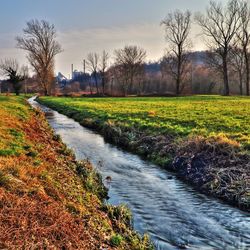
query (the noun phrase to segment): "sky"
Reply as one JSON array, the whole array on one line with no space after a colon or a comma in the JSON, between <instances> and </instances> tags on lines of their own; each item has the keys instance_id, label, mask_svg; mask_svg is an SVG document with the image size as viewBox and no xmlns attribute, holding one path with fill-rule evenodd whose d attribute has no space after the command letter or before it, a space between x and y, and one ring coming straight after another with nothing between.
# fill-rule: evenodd
<instances>
[{"instance_id":1,"label":"sky","mask_svg":"<svg viewBox=\"0 0 250 250\"><path fill-rule=\"evenodd\" d=\"M16 48L15 36L22 35L22 30L25 26L27 21L33 19L46 20L54 24L57 30L57 38L63 48L63 52L56 57L55 72L62 72L67 78L71 71L71 64L74 64L74 69L82 70L82 62L89 52L96 52L101 53L104 49L109 52L112 60L113 50L121 48L125 45L137 45L147 50L147 61L154 61L159 60L164 54L166 46L164 39L164 30L160 23L168 13L177 9L185 10L188 9L194 13L198 11L204 12L210 0L7 0L0 0L0 60L6 58L16 58L22 64L27 64L25 52ZM200 34L199 28L194 24L192 31L193 49L198 50L205 49ZM227 0L221 0L223 3Z\"/></svg>"}]
</instances>

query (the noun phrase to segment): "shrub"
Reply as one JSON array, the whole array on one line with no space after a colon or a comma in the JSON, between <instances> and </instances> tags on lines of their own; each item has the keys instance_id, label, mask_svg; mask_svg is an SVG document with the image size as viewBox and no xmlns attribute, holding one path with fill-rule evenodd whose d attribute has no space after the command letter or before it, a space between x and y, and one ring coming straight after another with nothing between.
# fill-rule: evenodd
<instances>
[{"instance_id":1,"label":"shrub","mask_svg":"<svg viewBox=\"0 0 250 250\"><path fill-rule=\"evenodd\" d=\"M132 221L132 214L129 208L125 205L114 206L107 204L102 208L108 213L109 218L113 221L114 221L119 230L121 225L122 228L122 224L128 226L126 227L131 227Z\"/></svg>"},{"instance_id":2,"label":"shrub","mask_svg":"<svg viewBox=\"0 0 250 250\"><path fill-rule=\"evenodd\" d=\"M117 234L116 234L112 236L110 242L112 246L116 247L120 246L123 239L121 235Z\"/></svg>"}]
</instances>

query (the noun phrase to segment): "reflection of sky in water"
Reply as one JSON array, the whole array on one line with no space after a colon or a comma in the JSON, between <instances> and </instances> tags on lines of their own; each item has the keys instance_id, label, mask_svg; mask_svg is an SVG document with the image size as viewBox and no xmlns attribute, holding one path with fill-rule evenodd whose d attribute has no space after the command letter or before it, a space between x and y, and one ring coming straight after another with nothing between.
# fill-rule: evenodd
<instances>
[{"instance_id":1,"label":"reflection of sky in water","mask_svg":"<svg viewBox=\"0 0 250 250\"><path fill-rule=\"evenodd\" d=\"M109 194L110 198L109 202L115 204L126 203L133 210L135 229L141 232L148 232L155 241L158 249L178 249L178 246L182 246L186 245L188 249L250 249L250 217L246 214L237 209L226 205L197 193L190 187L175 178L169 179L172 174L163 170L156 166L142 160L138 157L132 154L123 151L105 142L101 136L89 130L82 127L71 119L70 119L53 111L53 115L49 115L48 120L58 135L60 134L64 142L75 151L78 160L88 158L98 169L102 173L103 177L111 176L112 180Z\"/></svg>"}]
</instances>

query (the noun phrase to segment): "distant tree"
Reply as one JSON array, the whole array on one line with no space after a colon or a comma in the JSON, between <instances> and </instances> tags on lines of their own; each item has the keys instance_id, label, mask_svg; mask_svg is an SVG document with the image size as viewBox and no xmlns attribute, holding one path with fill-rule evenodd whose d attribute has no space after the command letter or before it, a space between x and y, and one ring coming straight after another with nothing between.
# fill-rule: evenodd
<instances>
[{"instance_id":1,"label":"distant tree","mask_svg":"<svg viewBox=\"0 0 250 250\"><path fill-rule=\"evenodd\" d=\"M24 80L24 91L26 95L27 93L27 81L29 77L29 70L28 66L22 66L21 70L23 75L25 79Z\"/></svg>"},{"instance_id":2,"label":"distant tree","mask_svg":"<svg viewBox=\"0 0 250 250\"><path fill-rule=\"evenodd\" d=\"M122 49L115 50L115 56L116 74L120 77L122 82L123 90L125 96L127 95L129 90L132 91L134 84L135 78L139 76L141 73L144 66L145 61L146 57L146 51L143 49L137 46L126 46Z\"/></svg>"},{"instance_id":3,"label":"distant tree","mask_svg":"<svg viewBox=\"0 0 250 250\"><path fill-rule=\"evenodd\" d=\"M174 13L169 13L165 19L160 24L164 26L166 35L166 40L169 48L165 57L164 61L168 71L174 79L176 83L176 95L179 95L184 86L182 86L184 83L184 79L187 72L188 60L188 56L187 52L191 44L189 38L190 31L191 27L191 15L190 11L182 12L177 9Z\"/></svg>"},{"instance_id":4,"label":"distant tree","mask_svg":"<svg viewBox=\"0 0 250 250\"><path fill-rule=\"evenodd\" d=\"M243 95L243 87L245 72L245 53L243 49L241 48L235 47L231 49L230 54L230 62L233 72L235 72L237 74L239 82L240 95Z\"/></svg>"},{"instance_id":5,"label":"distant tree","mask_svg":"<svg viewBox=\"0 0 250 250\"><path fill-rule=\"evenodd\" d=\"M87 65L88 69L92 72L91 73L94 78L96 88L97 92L97 94L99 94L98 81L98 69L100 57L97 53L89 53L87 57Z\"/></svg>"},{"instance_id":6,"label":"distant tree","mask_svg":"<svg viewBox=\"0 0 250 250\"><path fill-rule=\"evenodd\" d=\"M244 69L245 67L246 83L245 81L246 87L246 93L249 97L250 93L250 50L249 52L250 44L250 5L249 0L245 0L240 2L241 6L240 7L239 13L240 19L240 28L237 33L237 36L241 44L244 56L245 64Z\"/></svg>"},{"instance_id":7,"label":"distant tree","mask_svg":"<svg viewBox=\"0 0 250 250\"><path fill-rule=\"evenodd\" d=\"M138 71L138 74L135 80L136 80L137 86L137 95L142 95L144 91L145 85L145 67L140 67L140 71Z\"/></svg>"},{"instance_id":8,"label":"distant tree","mask_svg":"<svg viewBox=\"0 0 250 250\"><path fill-rule=\"evenodd\" d=\"M24 34L23 37L17 37L17 47L24 50L28 51L28 55L27 57L34 70L36 74L41 87L43 88L44 95L50 95L51 89L52 84L54 79L54 64L55 56L63 51L60 45L56 40L56 31L54 25L49 24L47 21L30 20L32 21L27 22L27 27L23 30Z\"/></svg>"},{"instance_id":9,"label":"distant tree","mask_svg":"<svg viewBox=\"0 0 250 250\"><path fill-rule=\"evenodd\" d=\"M73 95L77 95L78 92L80 92L80 83L78 82L71 82L71 83L66 85L63 90L63 94L75 96Z\"/></svg>"},{"instance_id":10,"label":"distant tree","mask_svg":"<svg viewBox=\"0 0 250 250\"><path fill-rule=\"evenodd\" d=\"M104 50L102 54L102 55L99 68L100 68L100 73L102 81L102 93L104 96L105 92L106 79L107 77L106 75L107 71L106 73L108 66L109 54Z\"/></svg>"},{"instance_id":11,"label":"distant tree","mask_svg":"<svg viewBox=\"0 0 250 250\"><path fill-rule=\"evenodd\" d=\"M209 48L221 58L222 66L223 77L224 87L224 95L229 95L230 93L229 85L228 70L229 56L230 50L234 45L236 34L239 30L240 26L239 9L239 4L238 0L230 0L225 7L221 4L214 1L210 1L209 7L207 9L205 14L198 13L195 18L197 22L201 27L205 35L205 36L209 38L208 44Z\"/></svg>"},{"instance_id":12,"label":"distant tree","mask_svg":"<svg viewBox=\"0 0 250 250\"><path fill-rule=\"evenodd\" d=\"M220 57L220 49L218 49L219 51L215 50L210 50L206 51L205 65L209 68L216 74L223 77L223 72L224 74L223 67L223 62L221 56Z\"/></svg>"},{"instance_id":13,"label":"distant tree","mask_svg":"<svg viewBox=\"0 0 250 250\"><path fill-rule=\"evenodd\" d=\"M122 93L124 96L124 89L123 82L124 84L121 67L118 66L114 64L112 64L107 71L107 80L106 93L107 93L112 96L121 96Z\"/></svg>"},{"instance_id":14,"label":"distant tree","mask_svg":"<svg viewBox=\"0 0 250 250\"><path fill-rule=\"evenodd\" d=\"M17 96L19 95L22 87L22 83L27 77L26 71L26 67L20 67L18 63L15 59L6 59L0 63L0 69L2 74L8 77L8 82L12 84L14 91Z\"/></svg>"}]
</instances>

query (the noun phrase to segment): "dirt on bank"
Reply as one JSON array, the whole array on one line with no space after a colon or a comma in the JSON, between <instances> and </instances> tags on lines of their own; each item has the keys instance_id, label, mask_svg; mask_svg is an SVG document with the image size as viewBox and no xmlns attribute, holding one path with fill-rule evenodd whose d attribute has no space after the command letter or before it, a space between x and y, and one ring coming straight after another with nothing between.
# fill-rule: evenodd
<instances>
[{"instance_id":1,"label":"dirt on bank","mask_svg":"<svg viewBox=\"0 0 250 250\"><path fill-rule=\"evenodd\" d=\"M54 104L52 108L74 119L84 126L98 131L109 141L115 144L138 154L156 163L161 166L173 171L183 180L189 183L201 192L223 200L228 203L238 207L243 210L250 212L250 157L249 152L243 151L239 143L233 141L222 135L212 136L208 138L200 137L199 136L182 139L167 135L162 135L152 136L144 133L133 128L125 127L120 123L101 122L92 118L86 119L82 119L81 115L73 108L68 107L64 109ZM39 100L42 104L48 104L42 100Z\"/></svg>"},{"instance_id":2,"label":"dirt on bank","mask_svg":"<svg viewBox=\"0 0 250 250\"><path fill-rule=\"evenodd\" d=\"M153 249L147 236L141 237L132 230L131 223L131 212L124 206L114 207L103 203L107 193L106 188L102 185L101 178L93 169L89 162L76 162L74 156L71 151L67 149L58 136L54 135L42 112L32 110L23 98L7 97L4 101L1 112L0 135L2 139L0 146L0 249L131 249Z\"/></svg>"}]
</instances>

